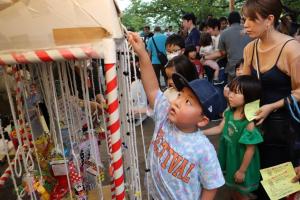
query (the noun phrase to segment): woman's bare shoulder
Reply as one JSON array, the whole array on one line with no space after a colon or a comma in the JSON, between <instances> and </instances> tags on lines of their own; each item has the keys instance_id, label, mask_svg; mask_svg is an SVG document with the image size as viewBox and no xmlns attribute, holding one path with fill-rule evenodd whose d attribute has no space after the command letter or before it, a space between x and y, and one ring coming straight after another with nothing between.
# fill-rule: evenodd
<instances>
[{"instance_id":1,"label":"woman's bare shoulder","mask_svg":"<svg viewBox=\"0 0 300 200\"><path fill-rule=\"evenodd\" d=\"M292 59L293 59L300 56L300 42L299 42L293 38L290 38L294 40L292 40L287 43L285 49L285 53L289 55L287 56Z\"/></svg>"}]
</instances>

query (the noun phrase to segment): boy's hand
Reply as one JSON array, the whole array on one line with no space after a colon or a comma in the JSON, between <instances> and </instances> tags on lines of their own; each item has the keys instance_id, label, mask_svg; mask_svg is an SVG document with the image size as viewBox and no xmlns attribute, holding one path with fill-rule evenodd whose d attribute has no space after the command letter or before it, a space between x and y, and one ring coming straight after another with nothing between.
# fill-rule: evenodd
<instances>
[{"instance_id":1,"label":"boy's hand","mask_svg":"<svg viewBox=\"0 0 300 200\"><path fill-rule=\"evenodd\" d=\"M132 46L134 50L139 56L144 53L147 53L145 47L145 45L142 39L138 34L139 33L129 32L127 33L128 41Z\"/></svg>"},{"instance_id":2,"label":"boy's hand","mask_svg":"<svg viewBox=\"0 0 300 200\"><path fill-rule=\"evenodd\" d=\"M235 174L234 177L236 183L243 183L244 182L245 174L245 173L240 171L239 169Z\"/></svg>"}]
</instances>

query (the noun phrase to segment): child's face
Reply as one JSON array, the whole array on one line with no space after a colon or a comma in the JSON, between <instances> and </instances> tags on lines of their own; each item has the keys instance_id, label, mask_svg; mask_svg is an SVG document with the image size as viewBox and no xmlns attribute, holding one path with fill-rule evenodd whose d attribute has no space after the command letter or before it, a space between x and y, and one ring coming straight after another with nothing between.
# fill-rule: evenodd
<instances>
[{"instance_id":1,"label":"child's face","mask_svg":"<svg viewBox=\"0 0 300 200\"><path fill-rule=\"evenodd\" d=\"M196 59L196 51L192 51L188 53L188 56L191 61L192 59L192 61Z\"/></svg>"},{"instance_id":2,"label":"child's face","mask_svg":"<svg viewBox=\"0 0 300 200\"><path fill-rule=\"evenodd\" d=\"M167 67L169 68L165 68L165 70L167 77L167 81L168 87L174 87L174 83L172 79L173 72L174 74L175 72L175 67Z\"/></svg>"},{"instance_id":3,"label":"child's face","mask_svg":"<svg viewBox=\"0 0 300 200\"><path fill-rule=\"evenodd\" d=\"M176 56L181 55L182 53L182 49L177 45L170 44L166 45L166 52L168 60L170 60Z\"/></svg>"},{"instance_id":4,"label":"child's face","mask_svg":"<svg viewBox=\"0 0 300 200\"><path fill-rule=\"evenodd\" d=\"M175 124L178 129L184 132L193 132L197 130L199 126L199 123L204 120L205 117L204 117L203 113L202 108L198 100L194 94L189 88L185 87L179 93L177 98L171 102L168 118L170 122Z\"/></svg>"},{"instance_id":5,"label":"child's face","mask_svg":"<svg viewBox=\"0 0 300 200\"><path fill-rule=\"evenodd\" d=\"M233 91L229 90L228 97L230 107L235 108L243 106L245 101L244 100L244 95L239 91Z\"/></svg>"}]
</instances>

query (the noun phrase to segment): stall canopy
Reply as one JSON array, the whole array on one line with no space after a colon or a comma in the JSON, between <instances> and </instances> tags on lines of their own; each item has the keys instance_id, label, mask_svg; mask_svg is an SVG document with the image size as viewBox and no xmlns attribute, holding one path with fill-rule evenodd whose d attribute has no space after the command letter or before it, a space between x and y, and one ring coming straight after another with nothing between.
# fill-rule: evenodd
<instances>
[{"instance_id":1,"label":"stall canopy","mask_svg":"<svg viewBox=\"0 0 300 200\"><path fill-rule=\"evenodd\" d=\"M123 38L122 27L119 18L119 10L116 4L113 0L0 0L0 64L7 64L46 61L61 59L60 57L68 58L72 54L74 58L91 57L93 53L101 54L100 49L101 44L105 39L114 40Z\"/></svg>"}]
</instances>

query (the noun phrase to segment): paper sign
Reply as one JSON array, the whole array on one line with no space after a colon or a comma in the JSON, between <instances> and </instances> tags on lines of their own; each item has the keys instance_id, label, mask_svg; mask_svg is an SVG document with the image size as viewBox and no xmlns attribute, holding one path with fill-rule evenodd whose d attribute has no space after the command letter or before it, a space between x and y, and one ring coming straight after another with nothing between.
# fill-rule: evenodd
<instances>
[{"instance_id":1,"label":"paper sign","mask_svg":"<svg viewBox=\"0 0 300 200\"><path fill-rule=\"evenodd\" d=\"M246 104L244 109L245 113L245 115L248 121L251 121L255 119L256 115L255 113L258 111L260 103L260 100L257 100Z\"/></svg>"},{"instance_id":2,"label":"paper sign","mask_svg":"<svg viewBox=\"0 0 300 200\"><path fill-rule=\"evenodd\" d=\"M294 169L291 162L287 162L279 165L268 168L267 168L260 170L263 180L261 182L264 188L271 200L277 200L287 196L296 192L300 190L300 186L299 182L295 183L290 182L294 179L292 178L296 176Z\"/></svg>"}]
</instances>

